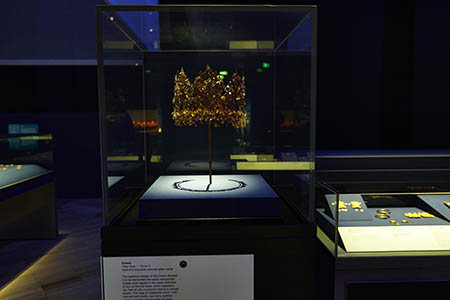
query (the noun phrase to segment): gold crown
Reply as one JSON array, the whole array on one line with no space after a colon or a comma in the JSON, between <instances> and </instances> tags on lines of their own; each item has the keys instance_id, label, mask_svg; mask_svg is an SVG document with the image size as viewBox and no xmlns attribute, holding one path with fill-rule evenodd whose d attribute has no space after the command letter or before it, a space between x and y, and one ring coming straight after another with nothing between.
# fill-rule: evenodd
<instances>
[{"instance_id":1,"label":"gold crown","mask_svg":"<svg viewBox=\"0 0 450 300\"><path fill-rule=\"evenodd\" d=\"M245 103L245 76L240 77L237 73L233 73L231 78L227 85L225 85L222 77L218 75L217 71L211 69L209 65L206 65L205 70L199 72L192 85L182 68L175 76L175 80L172 117L176 126L195 126L210 122L216 127L225 124L229 124L236 128L246 127L246 113L244 109Z\"/></svg>"}]
</instances>

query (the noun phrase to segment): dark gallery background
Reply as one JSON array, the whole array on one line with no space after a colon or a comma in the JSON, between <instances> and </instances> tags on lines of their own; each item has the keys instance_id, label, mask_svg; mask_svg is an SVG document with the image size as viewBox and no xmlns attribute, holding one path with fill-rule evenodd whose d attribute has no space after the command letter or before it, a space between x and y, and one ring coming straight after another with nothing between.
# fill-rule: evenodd
<instances>
[{"instance_id":1,"label":"dark gallery background","mask_svg":"<svg viewBox=\"0 0 450 300\"><path fill-rule=\"evenodd\" d=\"M446 1L360 1L352 0L343 2L329 0L299 1L270 1L273 4L315 4L319 5L317 149L322 150L417 150L450 149L450 140L442 134L450 130L448 118L450 91L448 79L450 43L444 31L450 27L450 3ZM2 108L0 116L0 134L7 134L8 123L38 123L40 132L51 132L54 137L58 197L100 197L100 177L95 22L95 4L105 4L101 0L53 1L1 2L0 7L4 13L0 21L0 26L8 29L0 31L0 89L2 97ZM202 3L202 1L159 1L160 4L179 3ZM225 4L240 3L222 0ZM252 1L259 4L268 1Z\"/></svg>"}]
</instances>

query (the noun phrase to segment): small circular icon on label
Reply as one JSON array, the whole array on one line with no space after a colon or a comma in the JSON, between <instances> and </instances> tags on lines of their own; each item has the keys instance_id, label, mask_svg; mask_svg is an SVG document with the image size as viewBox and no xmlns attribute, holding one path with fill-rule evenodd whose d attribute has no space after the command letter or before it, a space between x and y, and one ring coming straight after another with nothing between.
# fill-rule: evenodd
<instances>
[{"instance_id":1,"label":"small circular icon on label","mask_svg":"<svg viewBox=\"0 0 450 300\"><path fill-rule=\"evenodd\" d=\"M187 266L187 262L183 260L183 262L182 260L179 264L181 268L186 268Z\"/></svg>"}]
</instances>

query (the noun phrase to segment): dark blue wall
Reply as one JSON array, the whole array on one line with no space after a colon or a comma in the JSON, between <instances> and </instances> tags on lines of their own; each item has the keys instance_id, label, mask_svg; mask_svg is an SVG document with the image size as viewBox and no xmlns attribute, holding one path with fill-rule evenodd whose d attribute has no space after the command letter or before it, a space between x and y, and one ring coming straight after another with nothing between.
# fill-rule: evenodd
<instances>
[{"instance_id":1,"label":"dark blue wall","mask_svg":"<svg viewBox=\"0 0 450 300\"><path fill-rule=\"evenodd\" d=\"M449 111L450 113L450 82L449 78L450 66L450 40L447 33L450 27L450 1L444 1L432 2L423 0L417 0L414 48L414 81L413 100L411 104L413 116L415 122L411 122L411 129L416 137L415 145L428 145L428 147L439 148L444 144L449 145L447 134L450 130Z\"/></svg>"},{"instance_id":2,"label":"dark blue wall","mask_svg":"<svg viewBox=\"0 0 450 300\"><path fill-rule=\"evenodd\" d=\"M341 1L318 0L318 83L317 106L317 148L322 149L347 149L378 148L382 142L381 132L382 78L382 57L384 22L384 1L360 1L354 0L346 1L344 5Z\"/></svg>"},{"instance_id":3,"label":"dark blue wall","mask_svg":"<svg viewBox=\"0 0 450 300\"><path fill-rule=\"evenodd\" d=\"M103 0L79 0L75 1L63 0L47 0L43 1L0 1L0 10L2 14L0 21L0 60L11 59L29 60L40 59L96 59L96 38L95 21L96 17L95 8L96 4L105 4Z\"/></svg>"}]
</instances>

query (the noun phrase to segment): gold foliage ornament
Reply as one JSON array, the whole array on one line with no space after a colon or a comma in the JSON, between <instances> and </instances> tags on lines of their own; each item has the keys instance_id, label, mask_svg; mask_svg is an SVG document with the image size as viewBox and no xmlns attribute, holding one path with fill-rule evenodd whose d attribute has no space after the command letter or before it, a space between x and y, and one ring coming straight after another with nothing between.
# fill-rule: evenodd
<instances>
[{"instance_id":1,"label":"gold foliage ornament","mask_svg":"<svg viewBox=\"0 0 450 300\"><path fill-rule=\"evenodd\" d=\"M244 109L246 93L245 77L234 73L226 86L221 76L207 64L204 71L200 71L192 84L182 68L175 76L175 80L172 117L176 126L197 126L211 122L214 127L218 127L225 124L228 124L236 128L241 128L246 126L246 113Z\"/></svg>"},{"instance_id":2,"label":"gold foliage ornament","mask_svg":"<svg viewBox=\"0 0 450 300\"><path fill-rule=\"evenodd\" d=\"M404 217L405 216L409 218L435 218L435 216L427 212L406 212L408 213L404 213Z\"/></svg>"}]
</instances>

